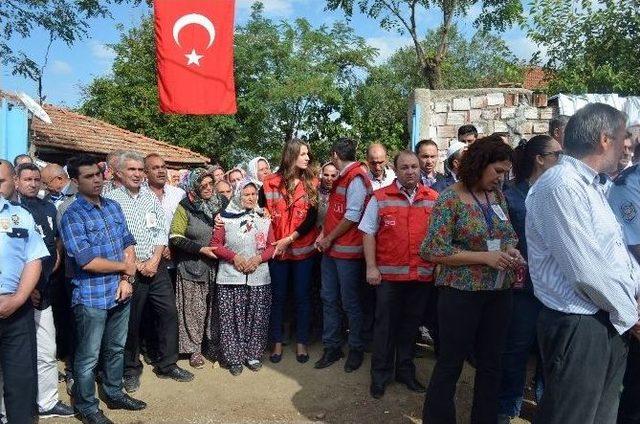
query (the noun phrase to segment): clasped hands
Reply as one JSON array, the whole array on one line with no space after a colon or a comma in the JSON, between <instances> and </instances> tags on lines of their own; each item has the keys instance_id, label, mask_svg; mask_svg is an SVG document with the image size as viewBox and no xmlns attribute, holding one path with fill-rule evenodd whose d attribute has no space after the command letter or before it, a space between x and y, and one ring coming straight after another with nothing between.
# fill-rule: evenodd
<instances>
[{"instance_id":1,"label":"clasped hands","mask_svg":"<svg viewBox=\"0 0 640 424\"><path fill-rule=\"evenodd\" d=\"M512 247L508 247L505 251L492 251L486 252L486 256L485 264L500 271L504 271L510 269L515 269L525 264L526 262L518 250Z\"/></svg>"},{"instance_id":2,"label":"clasped hands","mask_svg":"<svg viewBox=\"0 0 640 424\"><path fill-rule=\"evenodd\" d=\"M233 259L233 265L236 270L245 274L249 274L253 273L262 262L262 258L258 255L249 258L245 258L244 256L236 254Z\"/></svg>"}]
</instances>

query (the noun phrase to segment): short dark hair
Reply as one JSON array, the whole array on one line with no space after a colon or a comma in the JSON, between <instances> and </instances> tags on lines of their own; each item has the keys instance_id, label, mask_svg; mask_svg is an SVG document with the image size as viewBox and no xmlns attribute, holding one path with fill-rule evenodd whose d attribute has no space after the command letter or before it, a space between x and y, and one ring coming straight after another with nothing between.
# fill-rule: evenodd
<instances>
[{"instance_id":1,"label":"short dark hair","mask_svg":"<svg viewBox=\"0 0 640 424\"><path fill-rule=\"evenodd\" d=\"M0 159L0 166L3 165L7 166L9 169L10 175L15 175L15 168L13 164L11 162L4 159Z\"/></svg>"},{"instance_id":2,"label":"short dark hair","mask_svg":"<svg viewBox=\"0 0 640 424\"><path fill-rule=\"evenodd\" d=\"M424 146L433 146L437 148L435 149L439 149L437 143L434 141L430 139L423 139L418 142L415 147L414 150L415 153L418 154L421 147Z\"/></svg>"},{"instance_id":3,"label":"short dark hair","mask_svg":"<svg viewBox=\"0 0 640 424\"><path fill-rule=\"evenodd\" d=\"M396 154L393 161L394 165L394 168L398 169L397 168L397 163L400 157L403 156L410 156L416 158L414 159L418 159L418 157L416 153L412 151L407 149L408 150L402 150Z\"/></svg>"},{"instance_id":4,"label":"short dark hair","mask_svg":"<svg viewBox=\"0 0 640 424\"><path fill-rule=\"evenodd\" d=\"M570 118L569 116L565 115L558 115L550 120L549 123L549 133L552 137L554 134L556 129L565 128Z\"/></svg>"},{"instance_id":5,"label":"short dark hair","mask_svg":"<svg viewBox=\"0 0 640 424\"><path fill-rule=\"evenodd\" d=\"M460 127L459 126L458 133L458 137L460 137L465 135L472 134L476 136L477 138L478 134L478 130L477 129L474 125L468 124Z\"/></svg>"},{"instance_id":6,"label":"short dark hair","mask_svg":"<svg viewBox=\"0 0 640 424\"><path fill-rule=\"evenodd\" d=\"M357 143L354 139L348 138L340 138L334 142L331 148L331 152L334 153L335 152L340 160L345 161L355 161L356 157L356 153Z\"/></svg>"},{"instance_id":7,"label":"short dark hair","mask_svg":"<svg viewBox=\"0 0 640 424\"><path fill-rule=\"evenodd\" d=\"M13 163L14 167L18 165L18 161L22 158L28 158L31 162L32 163L33 161L31 157L27 154L20 154L14 157Z\"/></svg>"},{"instance_id":8,"label":"short dark hair","mask_svg":"<svg viewBox=\"0 0 640 424\"><path fill-rule=\"evenodd\" d=\"M35 164L31 163L21 163L15 167L15 173L19 178L23 171L28 171L26 170L32 171L36 171L40 174L40 169Z\"/></svg>"},{"instance_id":9,"label":"short dark hair","mask_svg":"<svg viewBox=\"0 0 640 424\"><path fill-rule=\"evenodd\" d=\"M67 172L70 178L74 178L77 179L79 175L79 168L83 166L92 166L94 165L99 166L99 162L97 158L93 156L85 154L75 156L71 157L67 162Z\"/></svg>"},{"instance_id":10,"label":"short dark hair","mask_svg":"<svg viewBox=\"0 0 640 424\"><path fill-rule=\"evenodd\" d=\"M535 166L536 156L546 153L547 146L554 140L550 135L542 134L533 137L527 141L523 139L514 150L513 157L513 169L516 181L520 182L525 180L532 176Z\"/></svg>"},{"instance_id":11,"label":"short dark hair","mask_svg":"<svg viewBox=\"0 0 640 424\"><path fill-rule=\"evenodd\" d=\"M594 152L600 142L600 138L602 133L612 136L620 126L625 126L627 115L611 106L603 103L592 103L578 110L569 120L565 128L564 147L568 154L577 158L582 158L587 155Z\"/></svg>"},{"instance_id":12,"label":"short dark hair","mask_svg":"<svg viewBox=\"0 0 640 424\"><path fill-rule=\"evenodd\" d=\"M496 136L489 136L478 140L469 146L462 157L458 172L458 176L467 189L471 189L479 182L486 167L493 163L506 160L512 161L513 149L508 145L504 143L500 137Z\"/></svg>"}]
</instances>

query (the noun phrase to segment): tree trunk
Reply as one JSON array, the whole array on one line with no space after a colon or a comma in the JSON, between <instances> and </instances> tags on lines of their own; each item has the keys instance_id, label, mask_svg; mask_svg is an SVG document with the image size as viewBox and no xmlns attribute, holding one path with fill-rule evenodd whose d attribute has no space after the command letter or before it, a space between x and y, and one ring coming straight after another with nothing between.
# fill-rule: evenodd
<instances>
[{"instance_id":1,"label":"tree trunk","mask_svg":"<svg viewBox=\"0 0 640 424\"><path fill-rule=\"evenodd\" d=\"M441 62L434 59L428 59L422 66L422 75L426 82L429 89L434 90L438 90L442 88L442 83Z\"/></svg>"}]
</instances>

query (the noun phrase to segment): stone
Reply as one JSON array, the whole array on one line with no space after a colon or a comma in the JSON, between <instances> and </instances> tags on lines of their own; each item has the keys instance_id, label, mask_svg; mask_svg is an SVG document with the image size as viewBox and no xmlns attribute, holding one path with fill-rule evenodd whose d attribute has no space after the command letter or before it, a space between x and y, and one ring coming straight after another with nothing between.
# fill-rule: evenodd
<instances>
[{"instance_id":1,"label":"stone","mask_svg":"<svg viewBox=\"0 0 640 424\"><path fill-rule=\"evenodd\" d=\"M548 122L534 122L533 125L533 133L538 134L548 133L549 126Z\"/></svg>"},{"instance_id":2,"label":"stone","mask_svg":"<svg viewBox=\"0 0 640 424\"><path fill-rule=\"evenodd\" d=\"M456 137L457 135L457 127L452 125L447 125L443 126L437 127L437 134L438 138L449 138Z\"/></svg>"},{"instance_id":3,"label":"stone","mask_svg":"<svg viewBox=\"0 0 640 424\"><path fill-rule=\"evenodd\" d=\"M532 101L534 106L539 107L537 108L547 107L548 103L548 97L546 94L540 93L534 93L532 97Z\"/></svg>"},{"instance_id":4,"label":"stone","mask_svg":"<svg viewBox=\"0 0 640 424\"><path fill-rule=\"evenodd\" d=\"M487 106L487 100L486 96L476 96L470 98L470 104L471 108L476 109L481 109Z\"/></svg>"},{"instance_id":5,"label":"stone","mask_svg":"<svg viewBox=\"0 0 640 424\"><path fill-rule=\"evenodd\" d=\"M447 115L446 125L455 125L459 126L464 124L466 119L466 115L465 113L457 112L449 112Z\"/></svg>"},{"instance_id":6,"label":"stone","mask_svg":"<svg viewBox=\"0 0 640 424\"><path fill-rule=\"evenodd\" d=\"M524 135L527 134L531 134L533 131L533 123L529 121L525 121L525 122L521 124L518 128L520 133Z\"/></svg>"},{"instance_id":7,"label":"stone","mask_svg":"<svg viewBox=\"0 0 640 424\"><path fill-rule=\"evenodd\" d=\"M465 111L470 109L471 107L469 98L454 98L452 102L452 110L457 111Z\"/></svg>"},{"instance_id":8,"label":"stone","mask_svg":"<svg viewBox=\"0 0 640 424\"><path fill-rule=\"evenodd\" d=\"M437 101L434 105L434 110L436 113L440 113L447 112L449 107L449 106L448 102L441 101Z\"/></svg>"},{"instance_id":9,"label":"stone","mask_svg":"<svg viewBox=\"0 0 640 424\"><path fill-rule=\"evenodd\" d=\"M480 120L481 119L482 111L481 109L470 109L468 113L468 120L469 122L474 123Z\"/></svg>"},{"instance_id":10,"label":"stone","mask_svg":"<svg viewBox=\"0 0 640 424\"><path fill-rule=\"evenodd\" d=\"M503 119L513 118L515 116L516 108L514 107L502 107L501 110L500 117Z\"/></svg>"},{"instance_id":11,"label":"stone","mask_svg":"<svg viewBox=\"0 0 640 424\"><path fill-rule=\"evenodd\" d=\"M486 109L481 111L481 119L486 120L492 120L496 118L498 111L497 109Z\"/></svg>"},{"instance_id":12,"label":"stone","mask_svg":"<svg viewBox=\"0 0 640 424\"><path fill-rule=\"evenodd\" d=\"M505 96L505 106L517 106L519 103L519 95L515 93L507 93Z\"/></svg>"},{"instance_id":13,"label":"stone","mask_svg":"<svg viewBox=\"0 0 640 424\"><path fill-rule=\"evenodd\" d=\"M526 117L524 118L533 120L538 119L538 109L534 107L526 107L524 115Z\"/></svg>"},{"instance_id":14,"label":"stone","mask_svg":"<svg viewBox=\"0 0 640 424\"><path fill-rule=\"evenodd\" d=\"M506 132L508 131L508 127L507 126L504 122L499 120L495 120L494 123L493 128L494 126L493 132Z\"/></svg>"},{"instance_id":15,"label":"stone","mask_svg":"<svg viewBox=\"0 0 640 424\"><path fill-rule=\"evenodd\" d=\"M548 107L546 108L540 108L539 111L539 118L542 120L548 120L552 119L553 115L553 109Z\"/></svg>"},{"instance_id":16,"label":"stone","mask_svg":"<svg viewBox=\"0 0 640 424\"><path fill-rule=\"evenodd\" d=\"M432 125L434 125L438 126L445 125L447 121L447 113L436 113L432 115Z\"/></svg>"},{"instance_id":17,"label":"stone","mask_svg":"<svg viewBox=\"0 0 640 424\"><path fill-rule=\"evenodd\" d=\"M490 93L486 95L487 99L487 105L490 106L501 106L505 104L505 100L504 95L503 93Z\"/></svg>"}]
</instances>

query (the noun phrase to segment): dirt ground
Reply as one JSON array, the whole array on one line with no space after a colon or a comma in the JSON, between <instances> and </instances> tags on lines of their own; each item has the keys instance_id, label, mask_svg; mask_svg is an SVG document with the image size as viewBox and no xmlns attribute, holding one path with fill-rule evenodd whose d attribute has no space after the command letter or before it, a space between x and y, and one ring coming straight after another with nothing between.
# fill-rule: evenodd
<instances>
[{"instance_id":1,"label":"dirt ground","mask_svg":"<svg viewBox=\"0 0 640 424\"><path fill-rule=\"evenodd\" d=\"M324 370L314 370L313 364L321 354L321 346L317 343L310 348L311 360L306 364L297 364L292 347L285 347L282 363L272 364L267 361L261 371L253 372L245 368L240 376L234 377L227 371L208 363L203 369L195 370L195 380L189 383L178 383L170 380L158 379L146 364L140 388L133 396L147 402L148 407L141 412L109 411L102 402L100 408L116 423L140 424L145 423L325 423L420 423L424 396L410 392L403 386L394 383L388 386L385 396L380 400L372 399L368 393L369 383L369 363L370 355L366 355L364 365L357 371L348 375L343 369L344 359ZM473 388L473 369L466 365L458 386L456 400L459 422L468 422ZM421 382L426 383L436 360L429 351L428 357L416 359L418 377ZM50 419L46 423L59 424L74 422L67 419ZM62 383L60 389L62 400L69 401ZM188 369L188 361L181 361L180 365ZM511 423L529 423L519 419ZM528 405L525 408L525 414L532 408Z\"/></svg>"}]
</instances>

